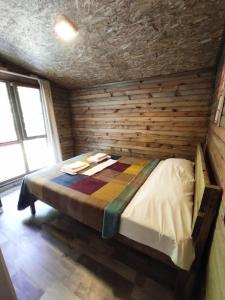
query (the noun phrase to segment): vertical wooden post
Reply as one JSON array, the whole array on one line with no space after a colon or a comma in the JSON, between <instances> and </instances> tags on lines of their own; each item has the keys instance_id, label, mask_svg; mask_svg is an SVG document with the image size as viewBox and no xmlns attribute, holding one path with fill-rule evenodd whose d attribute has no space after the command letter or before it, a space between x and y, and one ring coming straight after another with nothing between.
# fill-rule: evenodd
<instances>
[{"instance_id":1,"label":"vertical wooden post","mask_svg":"<svg viewBox=\"0 0 225 300\"><path fill-rule=\"evenodd\" d=\"M195 273L192 269L188 272L182 270L178 271L178 272L177 280L175 288L175 300L191 300L192 298L194 281L195 279Z\"/></svg>"},{"instance_id":2,"label":"vertical wooden post","mask_svg":"<svg viewBox=\"0 0 225 300\"><path fill-rule=\"evenodd\" d=\"M33 201L30 206L31 214L34 216L36 213L35 204Z\"/></svg>"},{"instance_id":3,"label":"vertical wooden post","mask_svg":"<svg viewBox=\"0 0 225 300\"><path fill-rule=\"evenodd\" d=\"M0 214L3 213L3 208L1 200L1 197L0 199Z\"/></svg>"}]
</instances>

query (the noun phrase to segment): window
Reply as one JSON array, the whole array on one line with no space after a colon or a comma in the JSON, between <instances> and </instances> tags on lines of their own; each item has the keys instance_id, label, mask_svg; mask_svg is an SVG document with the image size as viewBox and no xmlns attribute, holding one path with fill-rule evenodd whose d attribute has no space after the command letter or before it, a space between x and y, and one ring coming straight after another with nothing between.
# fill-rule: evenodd
<instances>
[{"instance_id":1,"label":"window","mask_svg":"<svg viewBox=\"0 0 225 300\"><path fill-rule=\"evenodd\" d=\"M217 102L217 107L216 109L214 122L215 122L217 126L220 126L224 113L225 115L224 106L224 102L225 92L224 90L223 94L220 95L219 98Z\"/></svg>"},{"instance_id":2,"label":"window","mask_svg":"<svg viewBox=\"0 0 225 300\"><path fill-rule=\"evenodd\" d=\"M0 184L10 181L32 171L48 165L54 162L54 157L48 140L44 113L39 88L27 86L18 85L14 83L0 81Z\"/></svg>"},{"instance_id":3,"label":"window","mask_svg":"<svg viewBox=\"0 0 225 300\"><path fill-rule=\"evenodd\" d=\"M39 89L19 86L18 88L18 92L21 110L22 110L22 114L25 128L26 137L38 136L47 134L46 133L46 132L44 124L44 120L41 102L40 100L40 96Z\"/></svg>"},{"instance_id":4,"label":"window","mask_svg":"<svg viewBox=\"0 0 225 300\"><path fill-rule=\"evenodd\" d=\"M15 126L13 118L13 114L9 98L6 84L2 82L0 82L0 129L1 127L0 134L0 143L13 141L17 140L17 136L15 128Z\"/></svg>"}]
</instances>

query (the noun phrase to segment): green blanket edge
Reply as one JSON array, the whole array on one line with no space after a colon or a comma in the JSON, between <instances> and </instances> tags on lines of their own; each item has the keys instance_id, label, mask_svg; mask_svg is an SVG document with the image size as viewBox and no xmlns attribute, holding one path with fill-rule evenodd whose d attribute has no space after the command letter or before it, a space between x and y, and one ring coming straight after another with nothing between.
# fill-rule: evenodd
<instances>
[{"instance_id":1,"label":"green blanket edge","mask_svg":"<svg viewBox=\"0 0 225 300\"><path fill-rule=\"evenodd\" d=\"M150 161L138 174L122 192L109 204L105 207L104 212L102 232L102 238L107 239L114 237L118 232L119 227L120 217L122 213L133 197L141 186L156 167L160 161L159 159L155 159Z\"/></svg>"}]
</instances>

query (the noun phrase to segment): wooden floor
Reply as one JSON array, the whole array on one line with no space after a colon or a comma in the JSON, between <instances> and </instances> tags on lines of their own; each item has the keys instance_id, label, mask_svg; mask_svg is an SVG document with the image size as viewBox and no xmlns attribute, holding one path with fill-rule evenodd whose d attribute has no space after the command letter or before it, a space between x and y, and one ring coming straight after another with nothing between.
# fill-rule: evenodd
<instances>
[{"instance_id":1,"label":"wooden floor","mask_svg":"<svg viewBox=\"0 0 225 300\"><path fill-rule=\"evenodd\" d=\"M4 213L0 215L0 245L19 300L59 300L82 299L106 300L119 299L148 300L172 300L173 296L170 287L172 283L168 280L169 276L166 270L160 269L160 266L142 255L121 245L117 242L108 242L101 240L96 232L61 214L39 201L36 203L37 213L35 218L31 217L29 209L20 212L16 210L19 190L2 197ZM167 284L161 285L157 280L159 273L164 274Z\"/></svg>"}]
</instances>

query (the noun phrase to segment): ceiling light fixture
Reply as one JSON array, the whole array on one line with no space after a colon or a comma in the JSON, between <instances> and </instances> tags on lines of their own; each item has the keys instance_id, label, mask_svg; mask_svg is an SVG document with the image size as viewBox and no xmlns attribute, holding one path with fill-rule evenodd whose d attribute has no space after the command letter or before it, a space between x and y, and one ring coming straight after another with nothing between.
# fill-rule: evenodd
<instances>
[{"instance_id":1,"label":"ceiling light fixture","mask_svg":"<svg viewBox=\"0 0 225 300\"><path fill-rule=\"evenodd\" d=\"M74 39L78 34L78 30L73 22L69 20L66 16L62 15L58 16L57 16L55 25L54 27L55 31L60 38L66 41L69 41Z\"/></svg>"}]
</instances>

